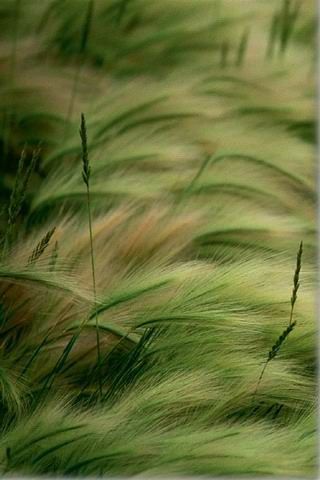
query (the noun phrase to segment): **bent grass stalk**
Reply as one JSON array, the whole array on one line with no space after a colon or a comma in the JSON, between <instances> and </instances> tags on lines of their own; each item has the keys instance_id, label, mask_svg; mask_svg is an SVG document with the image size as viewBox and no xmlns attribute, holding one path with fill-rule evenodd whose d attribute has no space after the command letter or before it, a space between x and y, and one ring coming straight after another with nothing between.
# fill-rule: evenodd
<instances>
[{"instance_id":1,"label":"bent grass stalk","mask_svg":"<svg viewBox=\"0 0 320 480\"><path fill-rule=\"evenodd\" d=\"M274 345L272 347L268 354L268 357L263 367L256 386L253 396L252 402L254 401L259 387L268 364L278 353L281 347L285 340L291 332L296 326L296 322L292 322L293 316L294 308L297 298L297 293L300 285L299 280L302 262L303 242L301 241L297 255L296 266L294 275L293 280L293 287L291 299L290 301L291 305L289 323L287 327L278 338Z\"/></svg>"}]
</instances>

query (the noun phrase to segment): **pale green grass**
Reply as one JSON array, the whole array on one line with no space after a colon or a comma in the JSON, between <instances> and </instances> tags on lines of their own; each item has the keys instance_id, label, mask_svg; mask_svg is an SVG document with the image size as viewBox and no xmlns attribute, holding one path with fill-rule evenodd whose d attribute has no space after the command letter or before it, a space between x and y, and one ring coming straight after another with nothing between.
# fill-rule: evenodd
<instances>
[{"instance_id":1,"label":"pale green grass","mask_svg":"<svg viewBox=\"0 0 320 480\"><path fill-rule=\"evenodd\" d=\"M0 227L4 238L17 164L25 142L28 155L42 141L39 163L21 197L14 224L14 235L9 234L0 268L0 409L1 413L0 470L3 475L162 475L167 474L315 476L317 471L315 259L316 247L315 125L312 28L316 13L308 0L299 5L296 1L181 0L154 2L147 0L62 0L20 3L17 41L12 45L16 1L6 0L0 7L0 57L2 67L0 101L2 145L6 141L11 164L4 165L0 183L4 209ZM289 323L296 251L302 239L304 247L298 295L294 307L295 327L256 385L269 352ZM90 177L81 178L81 154L90 158ZM81 145L79 133L80 113L85 111L86 141ZM9 82L13 50L15 67L15 84ZM13 118L7 138L6 116L9 111Z\"/></svg>"}]
</instances>

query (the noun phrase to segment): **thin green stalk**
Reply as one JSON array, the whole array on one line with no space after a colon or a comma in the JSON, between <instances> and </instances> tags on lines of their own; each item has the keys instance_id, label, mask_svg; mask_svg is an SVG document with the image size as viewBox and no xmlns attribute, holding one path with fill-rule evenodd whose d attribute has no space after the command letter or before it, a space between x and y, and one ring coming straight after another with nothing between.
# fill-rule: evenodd
<instances>
[{"instance_id":1,"label":"thin green stalk","mask_svg":"<svg viewBox=\"0 0 320 480\"><path fill-rule=\"evenodd\" d=\"M268 357L264 364L260 375L253 395L252 402L253 402L256 396L259 387L268 364L271 360L275 358L285 340L291 332L296 326L296 322L292 322L294 308L297 298L297 293L300 285L299 280L300 273L302 264L303 242L301 241L298 251L297 255L296 266L293 281L293 287L291 299L290 301L291 305L291 309L290 313L289 324L279 337L268 354Z\"/></svg>"},{"instance_id":2,"label":"thin green stalk","mask_svg":"<svg viewBox=\"0 0 320 480\"><path fill-rule=\"evenodd\" d=\"M99 329L99 324L97 310L96 278L95 270L94 253L93 241L92 224L92 218L90 196L90 178L91 170L89 164L87 145L87 134L85 118L83 112L81 115L81 120L80 135L82 143L82 152L83 168L82 177L86 186L87 196L88 221L90 240L91 261L92 275L93 288L94 302L94 307L96 327L97 350L98 370L98 376L99 390L100 400L102 397L102 389L101 366L100 334Z\"/></svg>"},{"instance_id":3,"label":"thin green stalk","mask_svg":"<svg viewBox=\"0 0 320 480\"><path fill-rule=\"evenodd\" d=\"M280 21L279 15L276 11L273 16L271 21L270 30L267 48L266 51L266 59L269 60L273 57L276 46L278 33L279 33Z\"/></svg>"},{"instance_id":4,"label":"thin green stalk","mask_svg":"<svg viewBox=\"0 0 320 480\"><path fill-rule=\"evenodd\" d=\"M239 67L243 65L248 46L249 37L250 31L248 27L247 29L245 29L240 40L237 51L235 65Z\"/></svg>"},{"instance_id":5,"label":"thin green stalk","mask_svg":"<svg viewBox=\"0 0 320 480\"><path fill-rule=\"evenodd\" d=\"M98 320L97 305L96 280L93 243L92 220L90 190L90 178L91 170L88 157L87 134L85 119L84 114L81 114L81 123L79 132L82 146L82 164L83 162L82 177L86 186L87 196L88 219L90 242L90 250L92 274L94 308L96 328L97 354L99 392L99 398L102 399L101 356L99 322ZM67 344L53 369L47 377L41 390L39 396L40 398L44 394L45 390L49 391L57 374L61 371L67 360L82 331L83 327L87 321L86 317L80 324L77 330Z\"/></svg>"}]
</instances>

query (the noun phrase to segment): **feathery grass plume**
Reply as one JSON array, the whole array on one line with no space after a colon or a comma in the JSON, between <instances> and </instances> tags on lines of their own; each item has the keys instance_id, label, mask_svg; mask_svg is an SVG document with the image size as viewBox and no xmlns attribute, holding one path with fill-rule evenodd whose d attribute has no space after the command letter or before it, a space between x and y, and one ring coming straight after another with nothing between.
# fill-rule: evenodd
<instances>
[{"instance_id":1,"label":"feathery grass plume","mask_svg":"<svg viewBox=\"0 0 320 480\"><path fill-rule=\"evenodd\" d=\"M28 260L28 264L32 264L36 262L42 255L47 248L54 233L57 227L53 227L53 228L49 230L39 242L36 246L29 258Z\"/></svg>"},{"instance_id":2,"label":"feathery grass plume","mask_svg":"<svg viewBox=\"0 0 320 480\"><path fill-rule=\"evenodd\" d=\"M303 242L301 241L297 255L296 266L296 267L293 279L293 287L292 294L290 302L291 302L291 309L289 322L289 326L290 326L292 322L294 306L296 302L297 298L297 293L300 285L299 280L300 273L301 269L302 261L303 246Z\"/></svg>"},{"instance_id":3,"label":"feathery grass plume","mask_svg":"<svg viewBox=\"0 0 320 480\"><path fill-rule=\"evenodd\" d=\"M39 187L32 196L31 213L38 204L43 215L27 216L27 241L15 242L9 264L19 271L0 271L0 325L1 369L7 401L15 405L11 387L21 384L16 399L27 400L20 418L2 408L2 426L0 438L0 472L7 468L9 474L103 476L177 474L302 476L314 474L316 436L314 414L315 368L312 253L305 274L305 287L289 326L291 281L286 295L287 260L292 243L301 237L311 250L314 246L314 148L287 126L312 122L312 86L306 74L312 52L303 30L313 15L303 1L300 31L294 32L297 48L290 51L290 62L264 62L268 30L270 2L215 0L111 0L99 0L84 60L92 59L82 91L82 72L73 115L81 103L88 123L87 170L80 180L78 127L64 144L55 132L45 147L45 179L35 178ZM79 59L79 41L88 0L22 1L21 34L25 32L28 44L19 39L21 50L34 42L39 53L23 63L29 70L19 81L20 86L34 87L33 75L61 94L61 104L53 101L53 108L67 110L71 92L67 85ZM55 233L41 258L31 267L24 265L46 230L38 230L51 212L58 212L54 224L59 230L59 258L56 265ZM90 187L97 294L97 306L93 301L85 184ZM33 108L25 112L22 101L15 110L19 116L9 146L24 145L17 132L39 114ZM96 406L99 395L96 353L96 313L101 337L103 409ZM291 355L284 355L282 344L292 332L300 301L304 319L303 334L289 339ZM247 407L269 350L269 357L285 356L270 365L253 406ZM238 46L245 28L251 26L249 46L245 54L245 68L236 68ZM40 36L33 37L38 11L55 8ZM229 69L219 69L219 47L225 39L230 42ZM261 366L257 364L261 326L265 326L267 348ZM151 326L169 326L149 348L148 337ZM36 400L44 382L55 382L44 402ZM2 0L0 11L10 17L16 0ZM171 211L182 191L188 194L187 202L181 202L183 214ZM0 29L3 52L10 43L11 33ZM96 223L95 206L105 211L106 201L111 207ZM118 28L115 22L120 6L128 5ZM36 125L29 129L33 139L43 135ZM272 326L280 324L281 338L272 335ZM0 190L10 178L0 174ZM65 111L57 128L64 131ZM3 197L9 198L12 189L6 187ZM74 59L74 68L67 63L68 54ZM279 32L276 39L276 56L280 47ZM5 24L6 15L0 15L0 26ZM280 12L282 0L273 2ZM85 423L84 430L70 430ZM220 3L220 16L213 11ZM17 96L25 98L24 87ZM23 219L20 212L15 229ZM268 249L280 255L262 253ZM99 94L91 84L99 85Z\"/></svg>"},{"instance_id":4,"label":"feathery grass plume","mask_svg":"<svg viewBox=\"0 0 320 480\"><path fill-rule=\"evenodd\" d=\"M80 58L75 70L72 90L67 114L66 119L66 126L67 126L72 118L74 107L75 100L77 93L81 74L85 59L86 49L90 32L93 14L94 8L94 0L88 0L86 12L83 24L79 46L79 52ZM67 133L67 127L65 133Z\"/></svg>"},{"instance_id":5,"label":"feathery grass plume","mask_svg":"<svg viewBox=\"0 0 320 480\"><path fill-rule=\"evenodd\" d=\"M82 164L83 162L82 177L86 186L87 194L87 201L88 221L90 240L90 250L92 274L94 304L96 327L97 352L98 374L99 390L100 400L102 397L102 389L101 366L100 338L98 314L97 313L97 304L96 281L95 269L94 252L93 242L92 223L91 205L90 196L90 176L91 172L88 155L87 136L86 122L84 114L82 112L81 117L80 133L82 148Z\"/></svg>"},{"instance_id":6,"label":"feathery grass plume","mask_svg":"<svg viewBox=\"0 0 320 480\"><path fill-rule=\"evenodd\" d=\"M240 40L236 54L236 58L235 63L236 66L240 67L243 65L248 46L248 45L250 30L249 28L246 28L243 33Z\"/></svg>"},{"instance_id":7,"label":"feathery grass plume","mask_svg":"<svg viewBox=\"0 0 320 480\"><path fill-rule=\"evenodd\" d=\"M84 182L87 187L88 190L89 188L89 182L90 178L91 170L89 163L88 154L87 139L87 135L85 119L83 112L81 115L81 124L79 132L80 134L82 150L82 163L83 167L82 172L82 177Z\"/></svg>"},{"instance_id":8,"label":"feathery grass plume","mask_svg":"<svg viewBox=\"0 0 320 480\"><path fill-rule=\"evenodd\" d=\"M25 198L27 186L38 159L39 155L39 149L34 151L29 165L25 168L26 154L25 147L21 153L18 166L18 170L16 176L15 184L11 194L8 210L8 222L4 242L2 255L4 257L12 240L14 227L19 215Z\"/></svg>"},{"instance_id":9,"label":"feathery grass plume","mask_svg":"<svg viewBox=\"0 0 320 480\"><path fill-rule=\"evenodd\" d=\"M282 345L288 336L295 327L297 323L292 321L294 306L296 302L297 298L297 293L300 285L299 282L299 276L300 274L303 249L303 242L301 241L297 254L296 265L293 281L293 287L291 299L290 301L291 305L289 324L287 327L278 338L274 345L272 347L268 354L268 357L264 365L257 383L257 385L253 395L253 400L254 400L265 371L268 364L278 353Z\"/></svg>"}]
</instances>

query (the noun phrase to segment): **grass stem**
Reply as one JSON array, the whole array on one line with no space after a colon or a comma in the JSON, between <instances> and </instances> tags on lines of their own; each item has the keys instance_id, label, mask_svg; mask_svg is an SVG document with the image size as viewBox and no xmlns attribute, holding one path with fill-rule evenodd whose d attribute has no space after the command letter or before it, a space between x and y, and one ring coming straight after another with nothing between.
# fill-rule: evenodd
<instances>
[{"instance_id":1,"label":"grass stem","mask_svg":"<svg viewBox=\"0 0 320 480\"><path fill-rule=\"evenodd\" d=\"M93 291L94 301L94 306L96 329L98 372L99 394L101 400L102 397L102 390L101 367L101 361L100 338L99 326L97 310L96 276L95 271L94 251L93 240L92 221L92 217L90 195L90 178L91 170L89 164L87 145L87 134L85 118L83 112L81 115L81 122L80 133L82 144L82 149L83 171L82 175L84 182L86 186L87 196L87 201L88 221L90 241L90 250L92 274Z\"/></svg>"},{"instance_id":2,"label":"grass stem","mask_svg":"<svg viewBox=\"0 0 320 480\"><path fill-rule=\"evenodd\" d=\"M297 254L296 265L293 281L293 287L291 299L290 301L291 305L291 309L290 314L289 323L287 327L278 338L270 351L269 351L267 360L265 362L258 380L253 396L252 402L254 401L259 387L268 364L278 353L281 347L285 340L294 328L296 326L296 322L292 322L293 316L294 307L297 299L297 293L300 285L299 280L302 262L303 242L301 241Z\"/></svg>"}]
</instances>

